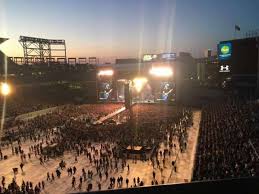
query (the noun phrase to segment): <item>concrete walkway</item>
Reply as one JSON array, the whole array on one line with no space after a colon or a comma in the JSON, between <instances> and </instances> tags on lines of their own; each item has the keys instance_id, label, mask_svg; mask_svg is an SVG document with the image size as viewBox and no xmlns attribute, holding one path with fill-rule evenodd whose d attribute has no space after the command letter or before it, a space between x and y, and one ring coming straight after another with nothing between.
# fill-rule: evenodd
<instances>
[{"instance_id":1,"label":"concrete walkway","mask_svg":"<svg viewBox=\"0 0 259 194\"><path fill-rule=\"evenodd\" d=\"M172 171L171 175L168 180L169 183L179 183L190 182L192 178L194 168L196 151L198 141L199 129L200 122L201 118L201 111L194 111L193 116L193 126L190 128L188 133L189 137L188 136L187 150L183 153L179 152L179 158L177 164L177 172Z\"/></svg>"}]
</instances>

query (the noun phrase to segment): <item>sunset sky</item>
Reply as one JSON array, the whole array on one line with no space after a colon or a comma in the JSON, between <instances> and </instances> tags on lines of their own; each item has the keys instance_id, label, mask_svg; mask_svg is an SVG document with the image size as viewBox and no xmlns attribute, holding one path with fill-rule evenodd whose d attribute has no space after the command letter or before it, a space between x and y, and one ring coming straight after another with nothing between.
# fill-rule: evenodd
<instances>
[{"instance_id":1,"label":"sunset sky","mask_svg":"<svg viewBox=\"0 0 259 194\"><path fill-rule=\"evenodd\" d=\"M183 51L191 52L195 57L203 56L205 50L209 48L216 49L216 45L219 41L234 38L234 24L240 25L241 29L239 36L243 35L247 31L259 28L259 0L148 0L0 0L0 37L7 37L11 39L3 44L0 49L10 56L23 56L22 47L18 44L19 35L56 39L65 39L67 44L68 57L85 57L94 56L107 58L124 57L136 57L140 56L144 53L176 52Z\"/></svg>"}]
</instances>

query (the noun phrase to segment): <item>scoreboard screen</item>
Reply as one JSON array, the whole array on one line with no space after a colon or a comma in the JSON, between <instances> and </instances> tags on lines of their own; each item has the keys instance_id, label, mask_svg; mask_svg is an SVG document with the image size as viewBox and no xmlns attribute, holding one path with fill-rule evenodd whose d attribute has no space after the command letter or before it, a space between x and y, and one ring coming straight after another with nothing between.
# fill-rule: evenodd
<instances>
[{"instance_id":1,"label":"scoreboard screen","mask_svg":"<svg viewBox=\"0 0 259 194\"><path fill-rule=\"evenodd\" d=\"M164 60L175 60L176 58L176 53L164 53L162 54L161 55L161 59Z\"/></svg>"},{"instance_id":2,"label":"scoreboard screen","mask_svg":"<svg viewBox=\"0 0 259 194\"><path fill-rule=\"evenodd\" d=\"M218 44L218 48L219 68L219 72L222 73L230 72L233 75L253 75L257 74L258 55L258 51L256 38L246 38L242 39L238 39L227 41L223 41Z\"/></svg>"},{"instance_id":3,"label":"scoreboard screen","mask_svg":"<svg viewBox=\"0 0 259 194\"><path fill-rule=\"evenodd\" d=\"M226 43L221 43L218 45L219 59L221 60L225 60L230 59L230 58L232 55L232 43L230 42L224 42Z\"/></svg>"}]
</instances>

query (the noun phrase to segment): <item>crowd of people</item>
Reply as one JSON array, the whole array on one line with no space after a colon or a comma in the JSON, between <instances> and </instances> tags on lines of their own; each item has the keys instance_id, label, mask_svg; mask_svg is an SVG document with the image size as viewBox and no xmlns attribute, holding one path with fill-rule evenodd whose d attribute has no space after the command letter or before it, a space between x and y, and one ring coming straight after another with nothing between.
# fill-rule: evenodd
<instances>
[{"instance_id":1,"label":"crowd of people","mask_svg":"<svg viewBox=\"0 0 259 194\"><path fill-rule=\"evenodd\" d=\"M163 184L165 180L158 179L154 170L150 176L154 178L149 182L145 182L143 177L133 177L132 181L128 176L117 176L112 172L125 171L130 172L131 167L128 158L121 154L122 149L130 145L147 146L156 148L153 154L149 159L154 169L159 169L162 174L166 161L170 163L176 173L177 170L177 159L170 161L170 155L185 151L188 144L188 127L192 125L192 109L178 106L173 108L165 105L145 104L135 104L131 110L127 110L97 125L95 121L121 108L122 104L88 104L78 106L74 105L62 106L53 112L39 116L27 121L15 121L5 126L5 132L1 142L0 155L1 160L9 160L2 151L9 147L12 155L21 158L19 167L22 173L24 167L31 158L37 159L40 165L45 165L59 154L72 153L76 164L80 158L85 157L90 166L77 169L76 165L69 165L62 158L55 171L46 171L46 178L37 182L27 181L17 182L15 176L11 182L6 182L6 177L2 175L2 183L0 187L0 193L39 193L50 184L55 182L67 173L67 178L71 180L71 186L73 190L85 191L131 187L150 185ZM258 172L258 133L259 113L257 104L232 99L224 102L205 105L202 109L202 115L200 125L200 132L197 147L195 165L193 173L193 180L209 180L251 176L256 176ZM159 143L166 143L168 149L159 149ZM31 142L31 146L27 149L23 146L27 142ZM18 173L17 169L13 168L14 174Z\"/></svg>"},{"instance_id":2,"label":"crowd of people","mask_svg":"<svg viewBox=\"0 0 259 194\"><path fill-rule=\"evenodd\" d=\"M55 143L64 150L70 151L78 150L84 146L90 144L82 144L80 147L73 141L80 137L80 132L74 139L72 135L69 139L69 134L63 134L67 127L76 122L81 122L85 124L90 124L94 121L103 116L114 111L123 106L120 104L113 104L106 106L95 104L97 105L84 105L80 106L70 105L63 106L52 112L44 115L38 116L28 121L14 121L8 125L5 125L5 134L1 142L1 148L5 149L10 147L12 151L12 155L20 156L21 162L20 168L23 170L24 162L28 159L35 157L39 160L40 164L50 160L50 156L48 154L44 155L44 148L52 145ZM14 178L10 184L7 184L3 175L2 185L0 188L0 193L17 192L21 191L22 193L26 192L31 193L29 192L39 193L42 188L43 190L45 184L44 180L40 181L37 185L33 186L32 182L23 183L19 187ZM27 154L23 149L23 143L28 141L32 142L33 145L29 147L29 151ZM53 172L51 175L52 181L56 178ZM68 141L67 144L62 144L66 137ZM58 169L56 172L57 177L61 176ZM0 148L1 160L4 158ZM82 152L82 149L78 154Z\"/></svg>"},{"instance_id":3,"label":"crowd of people","mask_svg":"<svg viewBox=\"0 0 259 194\"><path fill-rule=\"evenodd\" d=\"M193 176L193 180L210 180L254 176L259 173L256 167L259 159L256 154L256 150L250 145L250 140L255 138L256 129L259 120L257 106L253 104L248 104L244 101L236 99L229 99L228 101L206 105L202 108L202 116L200 126L200 131L196 155L196 162ZM259 140L258 136L256 141ZM256 133L258 134L258 128Z\"/></svg>"},{"instance_id":4,"label":"crowd of people","mask_svg":"<svg viewBox=\"0 0 259 194\"><path fill-rule=\"evenodd\" d=\"M188 126L192 125L192 115L191 110L183 107L177 108L173 108L161 105L133 105L133 114L130 118L129 112L125 111L120 117L128 117L125 122L119 124L107 122L97 125L93 123L100 118L122 107L122 104L105 104L103 105L84 105L80 106L70 105L64 106L53 112L48 114L36 117L28 121L17 121L13 123L11 128L6 129L9 138L5 139L1 144L1 148L11 148L13 156L19 156L21 161L20 169L23 171L23 167L26 161L33 158L39 161L39 165L46 165L51 158L50 152L45 152L46 148L55 147L54 152L60 151L63 153L74 153L74 160L76 164L80 158L84 156L92 168L86 167L77 170L76 165L72 166L66 165L66 161L62 160L57 167L55 171L46 172L46 179L40 181L36 183L32 181L24 182L18 184L14 178L12 182L8 184L4 176L0 189L0 193L16 192L17 193L39 193L46 188L48 184L53 183L62 177L67 173L67 177L71 179L71 188L75 190L90 191L94 188L103 189L111 189L125 187L135 187L139 186L164 183L164 180L158 180L154 171L151 183L142 181L144 177L135 177L131 180L127 177L120 176L116 178L112 172L121 170L130 172L130 165L127 159L120 154L120 148L126 145L157 145L162 142L168 142L169 150L157 150L150 159L154 168L157 166L162 171L165 166L165 159L169 159L176 146L172 139L176 136L181 153L186 149L188 136ZM23 144L30 141L32 145L26 150ZM103 185L103 180L109 182L108 187ZM176 170L176 161L172 161L172 164Z\"/></svg>"}]
</instances>

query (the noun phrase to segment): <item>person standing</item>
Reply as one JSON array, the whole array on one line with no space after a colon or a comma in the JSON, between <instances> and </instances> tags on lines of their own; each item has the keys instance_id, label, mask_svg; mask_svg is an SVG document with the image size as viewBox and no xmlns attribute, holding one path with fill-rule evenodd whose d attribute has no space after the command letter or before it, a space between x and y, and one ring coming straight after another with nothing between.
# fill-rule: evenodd
<instances>
[{"instance_id":1,"label":"person standing","mask_svg":"<svg viewBox=\"0 0 259 194\"><path fill-rule=\"evenodd\" d=\"M76 181L74 175L72 178L72 188L76 189L75 188Z\"/></svg>"},{"instance_id":2,"label":"person standing","mask_svg":"<svg viewBox=\"0 0 259 194\"><path fill-rule=\"evenodd\" d=\"M5 187L5 178L6 177L2 176L2 185L4 189Z\"/></svg>"},{"instance_id":3,"label":"person standing","mask_svg":"<svg viewBox=\"0 0 259 194\"><path fill-rule=\"evenodd\" d=\"M155 179L156 174L153 170L153 179Z\"/></svg>"},{"instance_id":4,"label":"person standing","mask_svg":"<svg viewBox=\"0 0 259 194\"><path fill-rule=\"evenodd\" d=\"M56 180L55 179L53 172L51 176L52 176L52 181Z\"/></svg>"},{"instance_id":5,"label":"person standing","mask_svg":"<svg viewBox=\"0 0 259 194\"><path fill-rule=\"evenodd\" d=\"M51 180L50 179L50 175L48 171L47 173L47 181Z\"/></svg>"},{"instance_id":6,"label":"person standing","mask_svg":"<svg viewBox=\"0 0 259 194\"><path fill-rule=\"evenodd\" d=\"M45 183L46 182L42 181L42 188L44 191L45 187Z\"/></svg>"},{"instance_id":7,"label":"person standing","mask_svg":"<svg viewBox=\"0 0 259 194\"><path fill-rule=\"evenodd\" d=\"M23 171L24 164L22 163L20 163L20 166L22 173Z\"/></svg>"}]
</instances>

